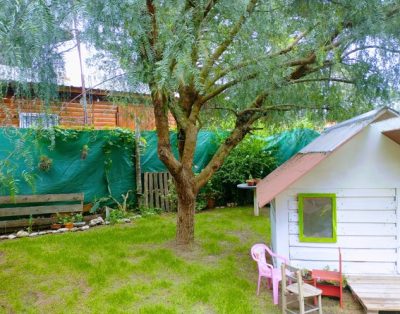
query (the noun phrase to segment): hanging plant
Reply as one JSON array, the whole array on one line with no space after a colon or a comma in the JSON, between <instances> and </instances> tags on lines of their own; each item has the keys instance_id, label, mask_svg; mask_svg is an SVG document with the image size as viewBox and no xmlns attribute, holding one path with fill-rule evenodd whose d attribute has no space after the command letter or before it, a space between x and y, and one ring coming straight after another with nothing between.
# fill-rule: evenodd
<instances>
[{"instance_id":1,"label":"hanging plant","mask_svg":"<svg viewBox=\"0 0 400 314\"><path fill-rule=\"evenodd\" d=\"M86 159L89 151L89 149L88 145L83 145L81 153L81 159L84 160Z\"/></svg>"},{"instance_id":2,"label":"hanging plant","mask_svg":"<svg viewBox=\"0 0 400 314\"><path fill-rule=\"evenodd\" d=\"M53 160L49 158L49 157L45 155L41 155L40 157L38 166L41 171L43 171L47 172L51 169L53 161Z\"/></svg>"}]
</instances>

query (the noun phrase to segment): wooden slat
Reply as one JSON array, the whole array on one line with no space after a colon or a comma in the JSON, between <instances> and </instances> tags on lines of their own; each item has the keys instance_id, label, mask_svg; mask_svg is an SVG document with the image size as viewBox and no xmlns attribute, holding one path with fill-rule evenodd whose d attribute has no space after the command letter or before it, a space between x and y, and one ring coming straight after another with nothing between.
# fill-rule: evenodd
<instances>
[{"instance_id":1,"label":"wooden slat","mask_svg":"<svg viewBox=\"0 0 400 314\"><path fill-rule=\"evenodd\" d=\"M169 174L170 173L167 172L163 173L164 186L165 190L165 195L168 195L169 191L168 183L169 177L168 179ZM169 211L170 207L169 198L166 198L165 207L166 211Z\"/></svg>"},{"instance_id":2,"label":"wooden slat","mask_svg":"<svg viewBox=\"0 0 400 314\"><path fill-rule=\"evenodd\" d=\"M398 187L396 190L396 220L397 232L396 237L398 242L397 245L397 263L396 261L397 267L397 272L400 273L400 190Z\"/></svg>"},{"instance_id":3,"label":"wooden slat","mask_svg":"<svg viewBox=\"0 0 400 314\"><path fill-rule=\"evenodd\" d=\"M68 212L79 212L83 210L82 204L72 204L70 205L56 205L34 206L23 207L7 208L0 208L0 217L22 216L29 215L49 214L53 213Z\"/></svg>"},{"instance_id":4,"label":"wooden slat","mask_svg":"<svg viewBox=\"0 0 400 314\"><path fill-rule=\"evenodd\" d=\"M378 272L384 274L392 274L396 272L396 267L395 263L391 262L343 262L343 273L348 274L362 274ZM290 261L292 265L299 268L314 269L323 269L327 267L331 270L338 270L338 263L337 259L334 261L320 261L298 260L294 260L294 259Z\"/></svg>"},{"instance_id":5,"label":"wooden slat","mask_svg":"<svg viewBox=\"0 0 400 314\"><path fill-rule=\"evenodd\" d=\"M160 195L160 208L163 208L161 209L166 210L165 202L166 200L166 195L164 187L163 177L163 173L159 173L158 176L159 185Z\"/></svg>"},{"instance_id":6,"label":"wooden slat","mask_svg":"<svg viewBox=\"0 0 400 314\"><path fill-rule=\"evenodd\" d=\"M19 220L14 220L0 221L0 230L1 232L20 227L25 227L30 225L30 223L29 219L17 219ZM51 225L52 223L56 223L59 219L56 217L50 217L46 218L33 218L32 225L34 226L38 226ZM99 215L87 215L83 217L85 222L87 223L92 219L99 217Z\"/></svg>"},{"instance_id":7,"label":"wooden slat","mask_svg":"<svg viewBox=\"0 0 400 314\"><path fill-rule=\"evenodd\" d=\"M353 249L342 249L342 257L344 263L349 261L356 262L395 262L397 258L396 250L394 248L390 249ZM304 247L292 247L290 251L290 259L302 260L327 261L334 261L338 260L338 251L336 247L328 248L319 248L319 249Z\"/></svg>"},{"instance_id":8,"label":"wooden slat","mask_svg":"<svg viewBox=\"0 0 400 314\"><path fill-rule=\"evenodd\" d=\"M366 197L362 198L337 198L337 210L396 210L396 205L394 197L382 197L378 198L372 197ZM298 210L298 205L297 201L291 200L293 201L289 201L289 209L294 210Z\"/></svg>"},{"instance_id":9,"label":"wooden slat","mask_svg":"<svg viewBox=\"0 0 400 314\"><path fill-rule=\"evenodd\" d=\"M346 235L351 236L349 235L358 236L395 236L397 232L396 224L392 223L393 224L385 223L340 223L337 227L337 235L340 236ZM299 228L298 223L290 222L289 225L289 235L299 235Z\"/></svg>"},{"instance_id":10,"label":"wooden slat","mask_svg":"<svg viewBox=\"0 0 400 314\"><path fill-rule=\"evenodd\" d=\"M353 197L358 198L364 198L364 197L368 198L375 197L373 198L390 197L395 197L396 193L394 188L391 189L387 188L351 188L347 189L339 189L335 190L336 195L337 199L342 198L349 198ZM303 189L289 190L289 199L292 201L297 201L297 195L300 193L333 193L332 189L324 188L314 190L310 191L309 189Z\"/></svg>"},{"instance_id":11,"label":"wooden slat","mask_svg":"<svg viewBox=\"0 0 400 314\"><path fill-rule=\"evenodd\" d=\"M160 203L159 201L160 197L158 181L158 173L154 173L153 176L154 176L153 181L154 179L154 186L155 202L155 208L160 208Z\"/></svg>"},{"instance_id":12,"label":"wooden slat","mask_svg":"<svg viewBox=\"0 0 400 314\"><path fill-rule=\"evenodd\" d=\"M13 198L9 196L0 196L0 204L27 203L53 202L74 201L83 201L84 197L83 193L73 193L69 194L53 194L31 195L17 195Z\"/></svg>"},{"instance_id":13,"label":"wooden slat","mask_svg":"<svg viewBox=\"0 0 400 314\"><path fill-rule=\"evenodd\" d=\"M144 173L144 198L145 204L144 204L147 209L148 207L148 203L149 205L148 198L148 179L149 173L145 172L147 173Z\"/></svg>"},{"instance_id":14,"label":"wooden slat","mask_svg":"<svg viewBox=\"0 0 400 314\"><path fill-rule=\"evenodd\" d=\"M378 311L400 311L400 276L348 276L347 281L351 289L368 313L378 313Z\"/></svg>"},{"instance_id":15,"label":"wooden slat","mask_svg":"<svg viewBox=\"0 0 400 314\"><path fill-rule=\"evenodd\" d=\"M149 207L154 207L154 202L153 185L153 177L152 173L149 173L149 183L148 187L149 199Z\"/></svg>"},{"instance_id":16,"label":"wooden slat","mask_svg":"<svg viewBox=\"0 0 400 314\"><path fill-rule=\"evenodd\" d=\"M337 213L337 220L339 224L343 222L348 223L354 222L355 223L394 223L396 220L396 215L394 210L358 211L349 211L339 210ZM298 213L294 210L289 210L289 222L298 222Z\"/></svg>"},{"instance_id":17,"label":"wooden slat","mask_svg":"<svg viewBox=\"0 0 400 314\"><path fill-rule=\"evenodd\" d=\"M304 242L300 242L298 235L289 235L289 242L291 247L305 247L324 248L331 247L335 248L339 247L353 249L351 248L368 249L372 249L383 248L381 249L389 248L393 249L397 248L397 241L395 236L342 236L338 237L336 243L318 243Z\"/></svg>"},{"instance_id":18,"label":"wooden slat","mask_svg":"<svg viewBox=\"0 0 400 314\"><path fill-rule=\"evenodd\" d=\"M145 206L149 208L150 207L160 208L167 211L170 210L170 204L167 198L168 192L168 181L171 175L167 172L150 173L146 172L148 173L144 173L144 192Z\"/></svg>"},{"instance_id":19,"label":"wooden slat","mask_svg":"<svg viewBox=\"0 0 400 314\"><path fill-rule=\"evenodd\" d=\"M0 221L0 229L2 230L8 228L24 227L29 226L30 222L29 223L29 219L20 219L16 220ZM56 222L58 218L34 218L32 222L33 226L49 225Z\"/></svg>"}]
</instances>

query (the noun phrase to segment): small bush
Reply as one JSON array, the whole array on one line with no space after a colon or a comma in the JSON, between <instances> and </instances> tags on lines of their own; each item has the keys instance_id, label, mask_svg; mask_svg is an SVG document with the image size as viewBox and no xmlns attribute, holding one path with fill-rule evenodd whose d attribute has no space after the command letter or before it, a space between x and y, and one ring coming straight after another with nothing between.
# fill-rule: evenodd
<instances>
[{"instance_id":1,"label":"small bush","mask_svg":"<svg viewBox=\"0 0 400 314\"><path fill-rule=\"evenodd\" d=\"M116 209L112 210L111 209L109 216L109 220L110 224L114 224L118 223L119 220L125 218L125 217L124 213L120 210Z\"/></svg>"},{"instance_id":2,"label":"small bush","mask_svg":"<svg viewBox=\"0 0 400 314\"><path fill-rule=\"evenodd\" d=\"M239 191L236 184L243 183L250 178L263 178L273 170L276 166L276 161L273 152L263 150L266 144L264 140L247 137L230 153L219 170L214 174L210 181L213 194L218 195L218 204L224 204L231 202L242 204L247 202L251 202L251 200L244 197L246 191ZM207 186L203 189L207 191Z\"/></svg>"},{"instance_id":3,"label":"small bush","mask_svg":"<svg viewBox=\"0 0 400 314\"><path fill-rule=\"evenodd\" d=\"M141 207L140 208L139 206L139 210L140 214L144 217L153 215L157 215L161 213L163 210L160 208Z\"/></svg>"}]
</instances>

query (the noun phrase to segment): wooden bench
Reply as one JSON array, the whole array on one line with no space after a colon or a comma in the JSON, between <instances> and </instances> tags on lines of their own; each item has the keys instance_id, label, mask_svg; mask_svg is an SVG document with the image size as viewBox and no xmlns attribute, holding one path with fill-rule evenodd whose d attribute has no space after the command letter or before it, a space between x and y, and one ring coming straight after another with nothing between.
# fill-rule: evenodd
<instances>
[{"instance_id":1,"label":"wooden bench","mask_svg":"<svg viewBox=\"0 0 400 314\"><path fill-rule=\"evenodd\" d=\"M71 194L54 194L32 195L18 195L14 197L6 196L0 196L0 232L8 231L6 229L14 229L18 227L25 227L32 223L29 218L32 214L33 221L33 225L37 226L44 225L49 225L56 221L56 218L50 216L51 214L64 213L74 213L83 211L83 207L84 193L73 193ZM36 217L38 216L47 216L45 217Z\"/></svg>"}]
</instances>

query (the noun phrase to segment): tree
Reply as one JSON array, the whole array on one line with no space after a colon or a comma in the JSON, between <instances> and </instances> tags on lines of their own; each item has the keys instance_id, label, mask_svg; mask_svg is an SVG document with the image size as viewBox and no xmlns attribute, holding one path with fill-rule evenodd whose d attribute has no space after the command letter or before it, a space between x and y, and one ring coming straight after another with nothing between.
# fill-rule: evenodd
<instances>
[{"instance_id":1,"label":"tree","mask_svg":"<svg viewBox=\"0 0 400 314\"><path fill-rule=\"evenodd\" d=\"M347 113L361 110L383 102L398 89L398 81L394 79L399 72L400 5L398 1L384 0L287 0L283 1L247 0L90 0L75 1L73 10L85 25L82 39L92 43L103 55L103 61L109 61L119 72L121 68L132 87L142 83L148 84L155 113L159 156L173 176L178 196L177 239L178 244L188 244L194 240L194 210L196 195L220 166L228 154L253 128L254 123L263 118L274 119L309 112L321 117L343 117ZM234 126L207 166L196 176L193 171L193 160L198 132L216 111L224 117L231 115L234 120ZM169 138L168 113L173 114L178 130L179 156L174 156Z\"/></svg>"},{"instance_id":2,"label":"tree","mask_svg":"<svg viewBox=\"0 0 400 314\"><path fill-rule=\"evenodd\" d=\"M0 0L0 49L0 71L1 83L6 83L12 79L16 96L28 96L32 91L46 103L55 99L57 95L56 90L58 75L62 70L63 61L60 49L63 43L71 38L70 32L61 26L69 15L69 11L64 11L62 4L58 1L52 1L48 2L39 0L32 1L26 0L13 1L5 0ZM28 83L39 83L34 85Z\"/></svg>"},{"instance_id":3,"label":"tree","mask_svg":"<svg viewBox=\"0 0 400 314\"><path fill-rule=\"evenodd\" d=\"M384 99L388 84L397 84L389 79L400 69L393 59L399 52L400 6L397 1L358 1L338 0L313 1L209 0L163 1L159 0L125 1L94 0L87 3L83 8L87 14L88 38L95 39L96 47L116 59L130 77L149 85L156 119L159 158L164 162L174 179L178 196L177 239L178 244L188 244L194 240L194 207L197 194L223 162L226 156L252 129L252 125L261 118L279 112L302 109L313 109L322 114L342 108L353 109L357 100L359 107ZM222 109L234 113L235 125L207 166L196 177L193 171L193 159L198 131L202 126L201 117L206 108ZM175 157L171 150L168 119L169 111L177 122L179 145L179 156Z\"/></svg>"}]
</instances>

